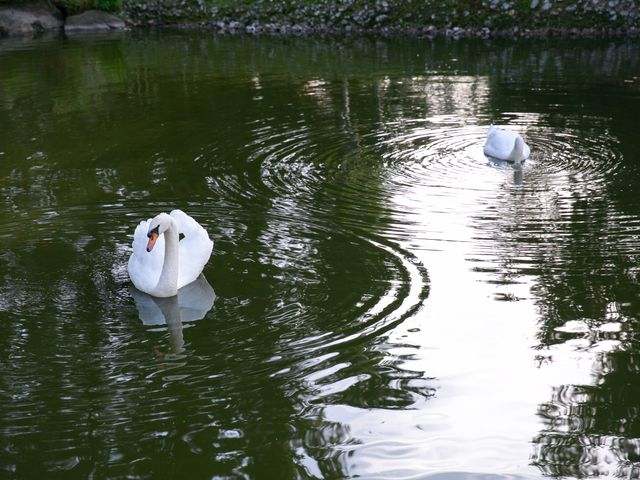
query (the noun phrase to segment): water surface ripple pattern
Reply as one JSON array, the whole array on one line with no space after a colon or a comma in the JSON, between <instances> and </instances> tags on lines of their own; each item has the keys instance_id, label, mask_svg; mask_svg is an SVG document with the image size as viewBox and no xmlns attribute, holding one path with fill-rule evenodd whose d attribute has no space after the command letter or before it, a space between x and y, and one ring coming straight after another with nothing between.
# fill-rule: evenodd
<instances>
[{"instance_id":1,"label":"water surface ripple pattern","mask_svg":"<svg viewBox=\"0 0 640 480\"><path fill-rule=\"evenodd\" d=\"M416 39L226 37L194 32L132 32L119 35L0 40L0 242L0 433L0 475L18 478L173 478L187 474L192 478L413 478L444 474L455 478L632 475L639 455L638 394L638 235L640 223L638 139L631 106L638 106L638 47L627 42L555 44L424 41ZM204 273L213 294L205 316L147 324L125 272L133 229L140 220L179 206L206 227L216 246ZM521 170L482 155L485 132L491 123L521 132L533 152Z\"/></svg>"}]
</instances>

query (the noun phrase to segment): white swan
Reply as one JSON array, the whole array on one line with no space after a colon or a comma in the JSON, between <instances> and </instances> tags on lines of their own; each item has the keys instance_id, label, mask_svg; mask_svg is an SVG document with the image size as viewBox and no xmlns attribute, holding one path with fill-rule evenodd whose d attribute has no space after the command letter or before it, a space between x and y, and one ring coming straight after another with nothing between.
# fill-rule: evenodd
<instances>
[{"instance_id":1,"label":"white swan","mask_svg":"<svg viewBox=\"0 0 640 480\"><path fill-rule=\"evenodd\" d=\"M204 228L191 217L180 210L174 210L169 214L161 213L152 219L140 222L134 231L133 250L128 263L128 273L136 288L155 297L170 297L177 294L178 289L193 282L200 275L212 252L213 244ZM179 234L183 234L184 238L180 241Z\"/></svg>"},{"instance_id":2,"label":"white swan","mask_svg":"<svg viewBox=\"0 0 640 480\"><path fill-rule=\"evenodd\" d=\"M484 146L484 155L509 162L513 162L517 165L529 157L530 149L519 134L513 131L504 130L491 125L488 130L486 142Z\"/></svg>"}]
</instances>

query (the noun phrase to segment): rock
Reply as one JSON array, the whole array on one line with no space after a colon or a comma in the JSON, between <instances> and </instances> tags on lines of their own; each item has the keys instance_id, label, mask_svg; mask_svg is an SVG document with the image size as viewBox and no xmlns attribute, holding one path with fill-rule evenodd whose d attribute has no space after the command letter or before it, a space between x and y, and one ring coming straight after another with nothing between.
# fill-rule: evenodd
<instances>
[{"instance_id":1,"label":"rock","mask_svg":"<svg viewBox=\"0 0 640 480\"><path fill-rule=\"evenodd\" d=\"M65 32L105 31L116 30L124 30L126 26L123 20L111 14L105 12L94 10L89 10L77 15L69 16L66 20L64 27Z\"/></svg>"},{"instance_id":2,"label":"rock","mask_svg":"<svg viewBox=\"0 0 640 480\"><path fill-rule=\"evenodd\" d=\"M57 30L63 27L63 21L52 14L46 7L39 5L26 5L20 8L12 7L0 7L0 36L13 35L35 34L51 30Z\"/></svg>"}]
</instances>

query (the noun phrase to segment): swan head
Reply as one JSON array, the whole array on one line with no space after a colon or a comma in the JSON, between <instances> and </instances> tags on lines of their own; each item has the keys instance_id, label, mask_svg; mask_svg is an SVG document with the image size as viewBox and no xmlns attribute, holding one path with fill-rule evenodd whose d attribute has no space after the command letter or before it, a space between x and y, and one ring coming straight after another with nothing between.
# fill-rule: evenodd
<instances>
[{"instance_id":1,"label":"swan head","mask_svg":"<svg viewBox=\"0 0 640 480\"><path fill-rule=\"evenodd\" d=\"M169 229L173 221L169 215L165 213L161 213L153 218L150 223L148 232L147 237L149 238L146 250L150 253L154 247L157 240L159 236Z\"/></svg>"}]
</instances>

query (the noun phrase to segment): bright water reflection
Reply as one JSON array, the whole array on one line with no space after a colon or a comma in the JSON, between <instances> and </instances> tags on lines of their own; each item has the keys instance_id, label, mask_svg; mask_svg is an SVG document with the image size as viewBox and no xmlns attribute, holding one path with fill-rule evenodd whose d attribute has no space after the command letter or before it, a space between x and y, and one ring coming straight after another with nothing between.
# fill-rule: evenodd
<instances>
[{"instance_id":1,"label":"bright water reflection","mask_svg":"<svg viewBox=\"0 0 640 480\"><path fill-rule=\"evenodd\" d=\"M637 230L640 220L637 119L639 50L633 42L429 42L417 40L230 38L168 33L0 42L0 215L0 395L0 469L12 477L163 477L412 478L442 474L458 478L488 474L520 477L605 475L638 478L639 432ZM194 295L162 303L131 290L125 271L132 232L139 219L180 207L199 221L215 240L214 254ZM481 155L484 136L490 123L517 129L533 149L521 172Z\"/></svg>"},{"instance_id":2,"label":"bright water reflection","mask_svg":"<svg viewBox=\"0 0 640 480\"><path fill-rule=\"evenodd\" d=\"M174 353L181 353L184 348L184 342L183 329L186 323L203 319L213 306L215 299L215 292L201 273L195 281L181 288L175 296L168 298L157 298L140 291L131 284L129 290L135 302L140 320L147 326L166 326L170 340L171 348Z\"/></svg>"}]
</instances>

